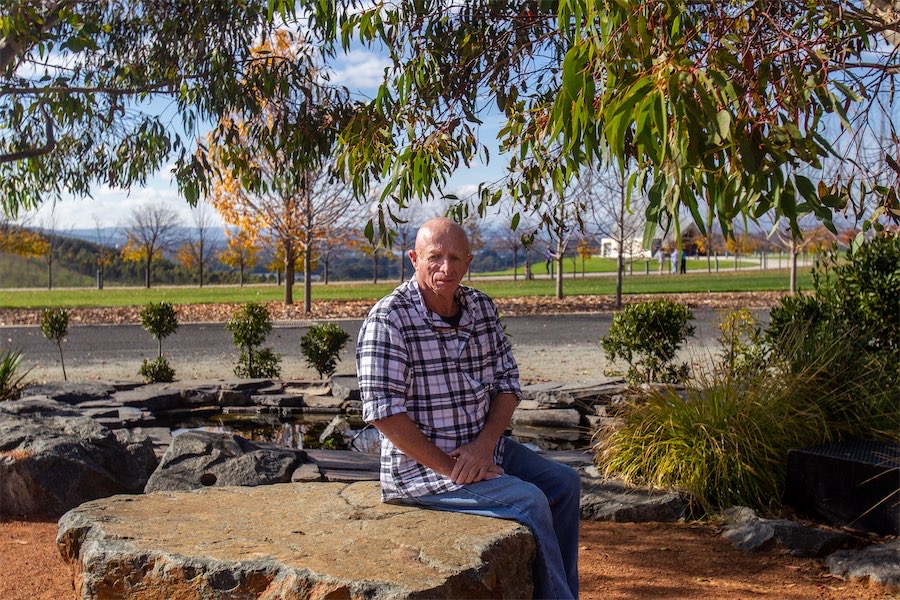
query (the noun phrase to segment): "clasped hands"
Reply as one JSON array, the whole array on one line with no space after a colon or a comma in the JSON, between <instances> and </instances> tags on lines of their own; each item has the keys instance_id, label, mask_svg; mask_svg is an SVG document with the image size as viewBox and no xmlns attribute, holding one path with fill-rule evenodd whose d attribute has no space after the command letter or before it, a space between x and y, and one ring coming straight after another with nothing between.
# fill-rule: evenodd
<instances>
[{"instance_id":1,"label":"clasped hands","mask_svg":"<svg viewBox=\"0 0 900 600\"><path fill-rule=\"evenodd\" d=\"M463 445L448 453L450 457L454 459L454 465L450 477L453 482L459 484L467 484L498 477L505 472L500 466L493 463L493 454L494 446L483 443L477 440Z\"/></svg>"}]
</instances>

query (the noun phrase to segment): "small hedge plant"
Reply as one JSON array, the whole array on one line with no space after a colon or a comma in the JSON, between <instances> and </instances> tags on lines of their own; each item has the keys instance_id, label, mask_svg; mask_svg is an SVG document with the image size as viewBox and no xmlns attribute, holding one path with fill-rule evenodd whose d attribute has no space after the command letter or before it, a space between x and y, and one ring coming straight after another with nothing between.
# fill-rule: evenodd
<instances>
[{"instance_id":1,"label":"small hedge plant","mask_svg":"<svg viewBox=\"0 0 900 600\"><path fill-rule=\"evenodd\" d=\"M268 311L265 306L255 303L248 303L236 312L225 326L232 333L234 345L240 349L238 362L234 369L234 373L239 377L248 378L276 378L280 376L280 366L281 356L269 348L259 349L272 329L272 323Z\"/></svg>"},{"instance_id":2,"label":"small hedge plant","mask_svg":"<svg viewBox=\"0 0 900 600\"><path fill-rule=\"evenodd\" d=\"M301 349L307 360L307 364L316 370L320 378L330 376L335 372L339 353L349 338L349 334L336 324L332 323L312 325L301 339Z\"/></svg>"},{"instance_id":3,"label":"small hedge plant","mask_svg":"<svg viewBox=\"0 0 900 600\"><path fill-rule=\"evenodd\" d=\"M162 354L162 340L176 332L178 327L177 314L172 304L167 302L154 303L150 302L142 309L140 314L141 326L153 336L158 342L158 354L155 360L144 359L139 372L147 383L160 382L170 382L174 380L175 372Z\"/></svg>"},{"instance_id":4,"label":"small hedge plant","mask_svg":"<svg viewBox=\"0 0 900 600\"><path fill-rule=\"evenodd\" d=\"M57 344L64 380L67 380L67 378L63 356L62 341L68 334L68 325L69 317L68 313L65 309L60 308L56 309L45 309L42 313L40 327L43 335L49 340Z\"/></svg>"},{"instance_id":5,"label":"small hedge plant","mask_svg":"<svg viewBox=\"0 0 900 600\"><path fill-rule=\"evenodd\" d=\"M687 364L678 365L674 363L676 353L687 338L694 335L694 327L688 323L694 318L688 307L663 299L629 305L615 315L608 335L602 339L602 346L608 360L624 359L629 365L627 379L634 384L649 382L679 382L685 380L689 372Z\"/></svg>"}]
</instances>

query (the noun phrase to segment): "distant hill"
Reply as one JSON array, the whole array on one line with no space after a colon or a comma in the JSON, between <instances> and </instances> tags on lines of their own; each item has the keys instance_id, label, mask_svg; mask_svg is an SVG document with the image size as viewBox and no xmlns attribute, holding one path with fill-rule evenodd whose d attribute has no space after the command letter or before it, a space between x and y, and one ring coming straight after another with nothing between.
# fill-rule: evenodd
<instances>
[{"instance_id":1,"label":"distant hill","mask_svg":"<svg viewBox=\"0 0 900 600\"><path fill-rule=\"evenodd\" d=\"M42 260L33 258L24 258L19 256L4 254L0 254L0 288L32 288L47 287L48 279L48 271L47 266ZM85 287L97 284L96 280L87 275L75 271L65 266L53 264L53 287Z\"/></svg>"}]
</instances>

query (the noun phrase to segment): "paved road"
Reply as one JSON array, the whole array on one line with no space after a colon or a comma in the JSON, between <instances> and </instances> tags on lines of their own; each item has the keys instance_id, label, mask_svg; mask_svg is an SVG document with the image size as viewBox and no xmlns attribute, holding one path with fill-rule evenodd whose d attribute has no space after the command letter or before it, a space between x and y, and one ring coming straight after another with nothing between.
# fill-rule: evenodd
<instances>
[{"instance_id":1,"label":"paved road","mask_svg":"<svg viewBox=\"0 0 900 600\"><path fill-rule=\"evenodd\" d=\"M568 347L574 352L586 349L598 349L599 339L607 333L612 319L612 314L591 314L587 315L569 315L510 317L504 319L507 334L516 349L524 352L537 349L562 352ZM70 368L139 363L145 357L155 358L157 342L137 325L113 325L79 326L71 326L64 347L64 355ZM175 335L163 340L163 351L174 362L188 365L195 363L233 365L236 355L229 332L220 324L182 324ZM38 371L58 369L58 355L56 346L41 335L38 327L0 327L0 346L23 350L25 367L33 367ZM307 327L286 326L275 328L265 344L280 353L300 360L299 341ZM696 310L695 315L696 337L691 344L703 348L714 345L717 333L718 314L711 310ZM340 324L352 337L343 354L345 364L352 359L361 320L341 320Z\"/></svg>"}]
</instances>

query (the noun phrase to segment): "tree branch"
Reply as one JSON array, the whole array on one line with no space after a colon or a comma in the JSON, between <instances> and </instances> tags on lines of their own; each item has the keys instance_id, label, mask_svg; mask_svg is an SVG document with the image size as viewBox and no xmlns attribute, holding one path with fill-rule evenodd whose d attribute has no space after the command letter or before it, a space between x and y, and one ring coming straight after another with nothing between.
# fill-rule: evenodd
<instances>
[{"instance_id":1,"label":"tree branch","mask_svg":"<svg viewBox=\"0 0 900 600\"><path fill-rule=\"evenodd\" d=\"M0 164L22 160L39 156L50 153L56 146L56 140L54 134L54 128L52 119L43 106L40 108L45 120L47 142L43 146L7 154L0 154Z\"/></svg>"}]
</instances>

